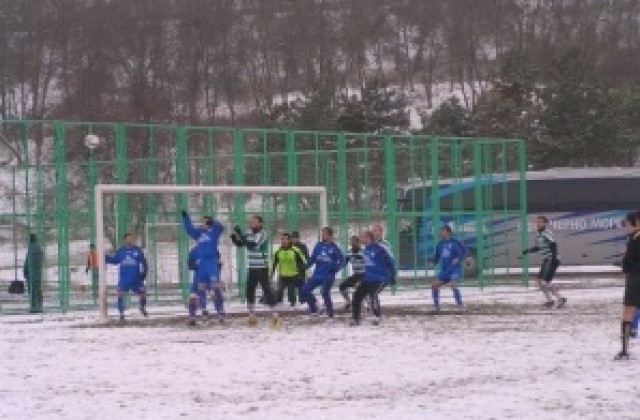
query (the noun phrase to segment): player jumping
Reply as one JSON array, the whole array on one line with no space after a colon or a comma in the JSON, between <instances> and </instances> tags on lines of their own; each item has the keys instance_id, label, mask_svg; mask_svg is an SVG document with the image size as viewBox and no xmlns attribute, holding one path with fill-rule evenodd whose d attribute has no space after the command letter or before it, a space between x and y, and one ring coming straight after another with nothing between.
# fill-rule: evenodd
<instances>
[{"instance_id":1,"label":"player jumping","mask_svg":"<svg viewBox=\"0 0 640 420\"><path fill-rule=\"evenodd\" d=\"M623 311L621 327L622 350L615 356L615 360L625 360L629 359L628 346L632 327L632 323L640 305L640 216L637 212L633 212L626 215L625 224L630 233L622 263L622 268L626 278L623 305Z\"/></svg>"},{"instance_id":2,"label":"player jumping","mask_svg":"<svg viewBox=\"0 0 640 420\"><path fill-rule=\"evenodd\" d=\"M315 265L314 272L302 288L302 295L309 306L310 311L312 315L317 316L318 314L317 300L313 294L314 289L321 286L321 294L323 298L328 318L332 320L334 315L333 306L330 293L335 280L336 274L340 271L344 264L344 257L341 251L333 240L333 230L328 227L323 227L321 234L321 241L315 247L305 268L309 268Z\"/></svg>"},{"instance_id":3,"label":"player jumping","mask_svg":"<svg viewBox=\"0 0 640 420\"><path fill-rule=\"evenodd\" d=\"M554 302L551 296L552 294L558 299L557 308L562 308L568 300L560 294L556 286L552 284L553 279L560 264L559 252L557 244L552 233L548 228L549 222L547 216L538 216L536 220L537 230L537 234L534 247L523 250L523 256L530 252L536 252L541 254L543 259L537 280L538 285L547 300L543 306L546 308L553 308Z\"/></svg>"},{"instance_id":4,"label":"player jumping","mask_svg":"<svg viewBox=\"0 0 640 420\"><path fill-rule=\"evenodd\" d=\"M108 264L119 265L119 276L117 290L117 306L120 316L121 323L125 320L124 309L124 293L131 291L139 296L140 313L147 318L148 314L146 308L146 290L144 285L144 281L148 272L148 265L142 249L135 244L135 237L130 233L126 233L124 236L125 245L118 250L114 256L105 255L105 262Z\"/></svg>"},{"instance_id":5,"label":"player jumping","mask_svg":"<svg viewBox=\"0 0 640 420\"><path fill-rule=\"evenodd\" d=\"M378 295L384 285L390 281L391 277L395 271L395 264L389 253L379 242L375 241L373 233L367 230L362 236L362 240L365 246L363 253L365 271L362 280L354 293L353 299L352 320L352 325L359 325L361 320L360 316L362 303L366 296L372 296L374 301L379 302ZM378 325L380 320L381 312L381 306L378 304L372 307L375 317L373 324Z\"/></svg>"},{"instance_id":6,"label":"player jumping","mask_svg":"<svg viewBox=\"0 0 640 420\"><path fill-rule=\"evenodd\" d=\"M215 306L220 323L224 321L224 314L223 297L220 280L219 252L218 249L220 237L224 229L223 225L219 222L208 216L203 217L201 226L196 228L193 224L187 212L183 210L182 215L184 229L191 238L197 241L194 251L193 259L198 262L190 292L189 303L189 326L196 326L196 314L198 303L204 301L206 306L206 293L208 289L212 290ZM203 315L206 321L206 311Z\"/></svg>"},{"instance_id":7,"label":"player jumping","mask_svg":"<svg viewBox=\"0 0 640 420\"><path fill-rule=\"evenodd\" d=\"M247 275L247 285L246 290L247 308L249 313L248 324L252 326L256 325L258 321L255 315L255 309L256 291L258 284L261 286L265 301L272 309L272 326L278 329L281 325L281 320L275 308L276 304L276 299L269 280L268 255L268 249L267 236L263 228L263 217L255 215L250 220L250 231L243 235L240 226L235 226L231 239L236 246L246 248L246 257L248 266Z\"/></svg>"},{"instance_id":8,"label":"player jumping","mask_svg":"<svg viewBox=\"0 0 640 420\"><path fill-rule=\"evenodd\" d=\"M440 312L440 289L442 285L449 284L452 290L455 301L459 307L463 307L461 293L458 287L460 281L462 277L462 261L464 260L466 251L463 245L452 236L452 230L450 226L446 225L441 228L441 241L437 244L435 255L428 263L433 267L440 262L440 269L437 278L432 281L432 297L436 314Z\"/></svg>"},{"instance_id":9,"label":"player jumping","mask_svg":"<svg viewBox=\"0 0 640 420\"><path fill-rule=\"evenodd\" d=\"M345 310L349 311L351 307L351 302L348 290L350 288L356 288L363 279L365 271L365 265L363 253L360 243L360 238L357 236L352 236L350 240L350 249L345 261L346 264L350 263L352 267L352 275L339 284L339 290L345 301Z\"/></svg>"}]
</instances>

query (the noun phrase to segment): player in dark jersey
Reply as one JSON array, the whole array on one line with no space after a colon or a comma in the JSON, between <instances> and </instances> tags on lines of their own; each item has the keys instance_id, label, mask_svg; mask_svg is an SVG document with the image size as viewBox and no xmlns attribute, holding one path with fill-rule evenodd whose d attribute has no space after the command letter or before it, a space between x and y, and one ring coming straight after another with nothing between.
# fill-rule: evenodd
<instances>
[{"instance_id":1,"label":"player in dark jersey","mask_svg":"<svg viewBox=\"0 0 640 420\"><path fill-rule=\"evenodd\" d=\"M615 356L615 360L625 360L629 359L628 346L633 321L640 303L640 214L637 212L633 212L626 215L625 221L625 225L629 232L629 236L622 264L622 270L625 275L625 286L621 327L622 350Z\"/></svg>"}]
</instances>

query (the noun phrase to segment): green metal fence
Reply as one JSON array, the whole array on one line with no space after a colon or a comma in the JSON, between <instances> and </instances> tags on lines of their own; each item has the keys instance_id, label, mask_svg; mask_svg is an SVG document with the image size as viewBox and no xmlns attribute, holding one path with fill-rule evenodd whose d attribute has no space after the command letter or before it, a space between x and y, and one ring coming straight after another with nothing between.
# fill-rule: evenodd
<instances>
[{"instance_id":1,"label":"green metal fence","mask_svg":"<svg viewBox=\"0 0 640 420\"><path fill-rule=\"evenodd\" d=\"M349 236L378 223L384 226L400 268L398 291L427 285L426 259L433 251L441 224L448 223L468 248L464 284L483 287L505 282L526 282L526 261L517 258L526 240L526 223L525 147L522 141L509 139L447 138L423 136L287 131L147 124L34 121L6 121L0 123L2 163L0 174L3 193L0 220L3 236L0 276L0 313L22 312L34 309L27 296L7 294L8 282L21 277L28 233L35 233L44 250L43 289L45 311L97 307L95 276L84 271L88 245L95 242L93 187L98 183L132 184L326 186L328 192L330 219L341 247L346 248ZM244 224L248 216L257 212L265 218L267 228L276 246L279 232L299 230L308 246L314 245L319 226L317 198L290 194L258 195L121 194L106 200L105 223L109 247L116 248L124 232L134 232L150 257L152 274L149 282L151 303L180 302L186 298L189 279L185 258L190 244L178 225L180 209L187 208L194 214L213 214L227 225ZM242 296L244 284L243 256L223 241L224 274L235 295ZM98 136L102 142L93 150L84 143L89 133Z\"/></svg>"}]
</instances>

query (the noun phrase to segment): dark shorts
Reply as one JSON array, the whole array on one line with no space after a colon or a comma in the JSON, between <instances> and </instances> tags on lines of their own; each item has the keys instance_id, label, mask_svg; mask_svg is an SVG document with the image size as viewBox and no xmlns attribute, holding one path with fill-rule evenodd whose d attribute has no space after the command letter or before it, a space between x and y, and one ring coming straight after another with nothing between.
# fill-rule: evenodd
<instances>
[{"instance_id":1,"label":"dark shorts","mask_svg":"<svg viewBox=\"0 0 640 420\"><path fill-rule=\"evenodd\" d=\"M627 275L624 295L624 306L635 306L640 308L640 274L631 274Z\"/></svg>"},{"instance_id":2,"label":"dark shorts","mask_svg":"<svg viewBox=\"0 0 640 420\"><path fill-rule=\"evenodd\" d=\"M559 260L544 259L541 266L538 276L538 278L547 282L551 282L554 278L557 270L560 264Z\"/></svg>"},{"instance_id":3,"label":"dark shorts","mask_svg":"<svg viewBox=\"0 0 640 420\"><path fill-rule=\"evenodd\" d=\"M340 283L339 288L340 291L347 290L345 289L357 287L358 284L364 279L364 275L362 274L352 274L354 275L350 276L342 282Z\"/></svg>"}]
</instances>

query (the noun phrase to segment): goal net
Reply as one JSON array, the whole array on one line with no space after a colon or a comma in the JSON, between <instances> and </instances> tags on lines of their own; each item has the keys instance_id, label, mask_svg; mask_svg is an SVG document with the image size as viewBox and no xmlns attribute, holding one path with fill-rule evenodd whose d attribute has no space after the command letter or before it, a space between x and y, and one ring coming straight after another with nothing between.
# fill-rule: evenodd
<instances>
[{"instance_id":1,"label":"goal net","mask_svg":"<svg viewBox=\"0 0 640 420\"><path fill-rule=\"evenodd\" d=\"M321 227L329 225L327 194L325 187L252 186L136 185L102 184L95 187L95 207L96 249L98 254L99 306L101 317L107 320L109 309L115 301L118 272L117 267L107 267L102 256L113 252L122 245L122 238L125 233L133 233L137 243L145 252L149 265L147 281L147 298L150 305L184 304L188 296L192 278L187 262L188 252L195 243L183 230L180 212L186 210L196 225L204 215L212 216L226 227L220 242L222 268L221 279L229 296L243 296L246 283L244 253L233 246L229 238L233 225L239 225L245 230L252 215L263 216L265 229L269 239L269 251L271 256L274 247L278 246L280 233L298 230L309 246L317 239Z\"/></svg>"}]
</instances>

